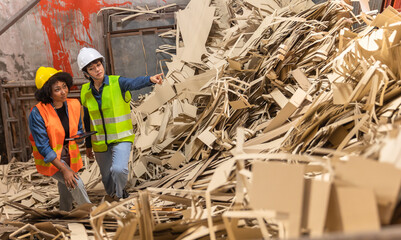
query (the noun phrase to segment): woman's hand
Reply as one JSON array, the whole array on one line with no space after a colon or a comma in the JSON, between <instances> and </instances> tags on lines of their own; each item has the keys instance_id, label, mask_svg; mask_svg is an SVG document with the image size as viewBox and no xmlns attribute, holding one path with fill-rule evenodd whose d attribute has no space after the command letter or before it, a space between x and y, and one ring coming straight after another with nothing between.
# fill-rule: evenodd
<instances>
[{"instance_id":1,"label":"woman's hand","mask_svg":"<svg viewBox=\"0 0 401 240\"><path fill-rule=\"evenodd\" d=\"M72 170L70 168L64 167L60 170L63 175L66 186L69 189L75 189L75 187L77 186L77 182L76 180L80 179L79 178L77 174Z\"/></svg>"},{"instance_id":2,"label":"woman's hand","mask_svg":"<svg viewBox=\"0 0 401 240\"><path fill-rule=\"evenodd\" d=\"M94 159L94 154L92 150L92 148L86 148L86 157L90 159Z\"/></svg>"},{"instance_id":3,"label":"woman's hand","mask_svg":"<svg viewBox=\"0 0 401 240\"><path fill-rule=\"evenodd\" d=\"M161 74L157 74L155 75L150 77L150 81L153 83L158 84L162 84L163 80L162 78L163 74L164 73L159 73Z\"/></svg>"},{"instance_id":4,"label":"woman's hand","mask_svg":"<svg viewBox=\"0 0 401 240\"><path fill-rule=\"evenodd\" d=\"M52 163L55 167L59 169L59 170L62 174L65 182L65 184L68 189L75 189L76 185L77 187L77 181L75 180L79 179L78 175L72 170L67 166L60 160L56 158L52 161Z\"/></svg>"}]
</instances>

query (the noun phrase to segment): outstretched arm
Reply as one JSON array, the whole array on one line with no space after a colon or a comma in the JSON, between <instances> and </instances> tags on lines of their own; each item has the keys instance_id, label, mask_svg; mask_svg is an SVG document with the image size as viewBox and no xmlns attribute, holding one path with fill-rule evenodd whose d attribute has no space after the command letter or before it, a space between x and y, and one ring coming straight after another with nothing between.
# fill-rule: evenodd
<instances>
[{"instance_id":1,"label":"outstretched arm","mask_svg":"<svg viewBox=\"0 0 401 240\"><path fill-rule=\"evenodd\" d=\"M163 78L162 80L163 73L159 73L161 74L157 74L155 75L150 77L150 81L153 83L158 84L162 84Z\"/></svg>"},{"instance_id":2,"label":"outstretched arm","mask_svg":"<svg viewBox=\"0 0 401 240\"><path fill-rule=\"evenodd\" d=\"M136 78L132 78L120 77L119 80L120 85L122 94L124 96L126 91L132 91L141 89L145 87L151 86L157 83L157 84L161 84L162 82L162 78L163 74L161 73L148 77L150 76L141 76Z\"/></svg>"}]
</instances>

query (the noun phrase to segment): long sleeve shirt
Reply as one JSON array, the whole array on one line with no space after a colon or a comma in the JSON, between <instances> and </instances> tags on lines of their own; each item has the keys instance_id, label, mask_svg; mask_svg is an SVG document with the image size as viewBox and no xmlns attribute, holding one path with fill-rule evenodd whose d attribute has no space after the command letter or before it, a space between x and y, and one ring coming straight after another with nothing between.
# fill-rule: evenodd
<instances>
[{"instance_id":1,"label":"long sleeve shirt","mask_svg":"<svg viewBox=\"0 0 401 240\"><path fill-rule=\"evenodd\" d=\"M154 85L155 84L150 81L150 76L139 76L141 77L133 78L119 77L119 83L121 90L122 96L124 97L126 92L128 91L132 91L142 89L142 88ZM105 75L104 80L102 85L99 89L99 92L94 86L93 81L90 82L90 86L89 87L91 90L94 97L98 103L99 107L99 109L101 109L102 103L102 92L105 85L109 85L109 79L108 75ZM90 130L90 118L88 110L85 106L84 108L84 121L85 129L88 133ZM85 143L87 148L91 148L92 146L90 139L88 138Z\"/></svg>"},{"instance_id":2,"label":"long sleeve shirt","mask_svg":"<svg viewBox=\"0 0 401 240\"><path fill-rule=\"evenodd\" d=\"M29 127L31 132L37 148L39 152L44 158L44 162L48 163L53 161L57 156L56 152L52 148L50 145L45 123L39 111L35 105L32 110L29 116ZM83 130L81 118L79 120L77 135L83 133ZM65 101L64 104L68 117L68 106Z\"/></svg>"}]
</instances>

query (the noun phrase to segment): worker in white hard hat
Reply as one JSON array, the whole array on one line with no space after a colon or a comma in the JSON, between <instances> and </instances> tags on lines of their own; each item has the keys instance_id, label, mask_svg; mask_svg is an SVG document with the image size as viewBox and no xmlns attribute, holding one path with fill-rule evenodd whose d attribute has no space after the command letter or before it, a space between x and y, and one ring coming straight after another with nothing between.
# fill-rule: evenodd
<instances>
[{"instance_id":1,"label":"worker in white hard hat","mask_svg":"<svg viewBox=\"0 0 401 240\"><path fill-rule=\"evenodd\" d=\"M130 91L137 90L155 84L162 84L162 74L158 74L153 76L143 76L135 78L127 78L119 76L109 75L105 75L105 59L96 49L83 47L80 51L77 58L79 68L90 82L82 85L81 92L81 102L84 107L84 124L87 131L97 131L96 135L92 135L91 141L86 141L86 153L88 157L93 158L93 151L100 170L104 186L107 194L114 199L126 198L130 195L124 190L128 179L128 163L134 137L133 128L131 120L131 112L130 105L131 95Z\"/></svg>"},{"instance_id":2,"label":"worker in white hard hat","mask_svg":"<svg viewBox=\"0 0 401 240\"><path fill-rule=\"evenodd\" d=\"M46 176L50 176L58 181L58 187L60 198L60 210L69 211L73 208L73 199L79 204L90 203L84 184L77 173L81 169L83 164L79 148L75 140L67 140L72 137L83 132L81 117L81 103L76 99L67 98L70 89L73 85L73 81L72 77L69 73L49 67L39 67L36 73L35 81L37 88L35 94L35 98L39 103L33 107L29 116L29 127L31 132L29 139L33 147L33 155L36 167L38 172Z\"/></svg>"}]
</instances>

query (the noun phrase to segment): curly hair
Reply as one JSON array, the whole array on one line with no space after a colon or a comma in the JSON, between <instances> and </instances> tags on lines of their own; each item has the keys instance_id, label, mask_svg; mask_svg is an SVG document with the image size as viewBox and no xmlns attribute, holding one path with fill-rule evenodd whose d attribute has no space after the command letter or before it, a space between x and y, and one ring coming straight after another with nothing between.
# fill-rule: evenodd
<instances>
[{"instance_id":1,"label":"curly hair","mask_svg":"<svg viewBox=\"0 0 401 240\"><path fill-rule=\"evenodd\" d=\"M66 83L69 91L73 85L73 79L71 75L69 73L65 72L59 72L50 77L48 81L44 84L42 88L37 90L35 93L35 96L36 100L41 102L45 104L50 103L54 102L53 101L51 97L52 91L52 85L59 81Z\"/></svg>"}]
</instances>

